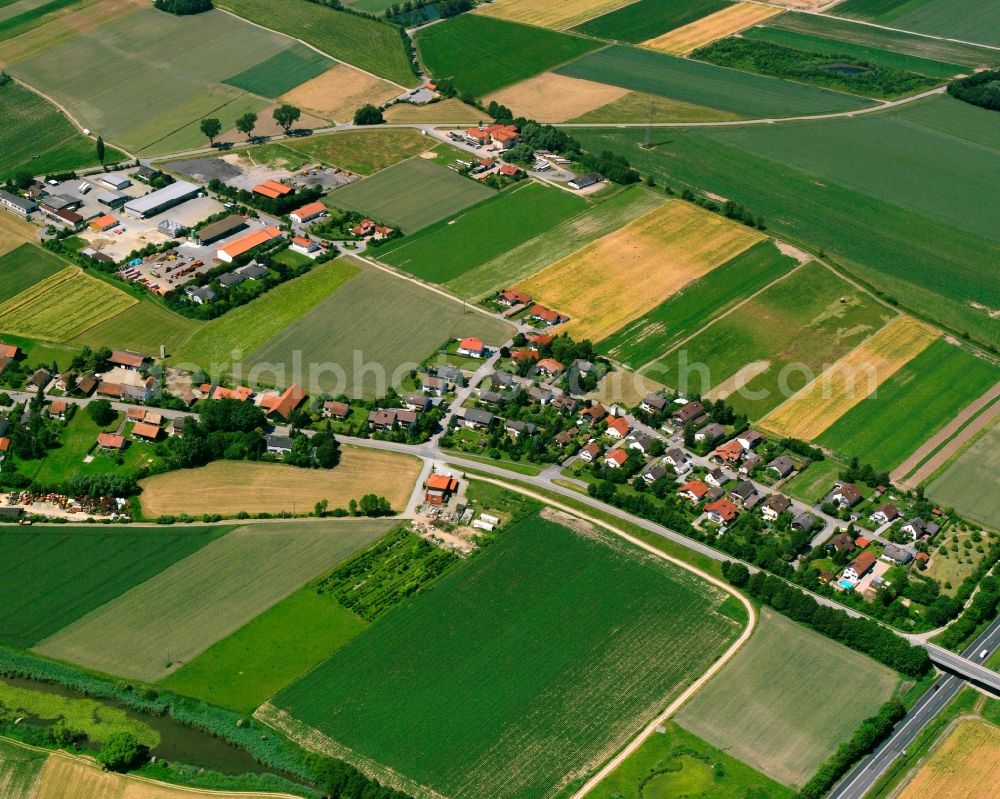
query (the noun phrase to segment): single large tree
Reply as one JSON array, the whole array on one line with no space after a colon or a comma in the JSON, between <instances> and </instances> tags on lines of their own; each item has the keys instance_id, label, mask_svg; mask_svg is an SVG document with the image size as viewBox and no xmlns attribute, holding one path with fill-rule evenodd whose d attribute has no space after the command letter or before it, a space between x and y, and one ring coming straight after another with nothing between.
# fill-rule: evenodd
<instances>
[{"instance_id":1,"label":"single large tree","mask_svg":"<svg viewBox=\"0 0 1000 799\"><path fill-rule=\"evenodd\" d=\"M257 114L253 112L249 112L236 119L236 126L237 130L244 134L249 138L252 138L252 134L258 119Z\"/></svg>"},{"instance_id":2,"label":"single large tree","mask_svg":"<svg viewBox=\"0 0 1000 799\"><path fill-rule=\"evenodd\" d=\"M382 112L379 108L371 104L366 104L356 110L354 117L354 125L373 125L382 124L384 120Z\"/></svg>"},{"instance_id":3,"label":"single large tree","mask_svg":"<svg viewBox=\"0 0 1000 799\"><path fill-rule=\"evenodd\" d=\"M221 121L216 118L206 118L201 120L200 125L200 130L209 140L211 146L214 146L214 138L218 136L222 129Z\"/></svg>"},{"instance_id":4,"label":"single large tree","mask_svg":"<svg viewBox=\"0 0 1000 799\"><path fill-rule=\"evenodd\" d=\"M292 127L299 119L301 115L300 109L288 103L284 103L273 110L272 115L274 119L283 129L287 135L290 131Z\"/></svg>"}]
</instances>

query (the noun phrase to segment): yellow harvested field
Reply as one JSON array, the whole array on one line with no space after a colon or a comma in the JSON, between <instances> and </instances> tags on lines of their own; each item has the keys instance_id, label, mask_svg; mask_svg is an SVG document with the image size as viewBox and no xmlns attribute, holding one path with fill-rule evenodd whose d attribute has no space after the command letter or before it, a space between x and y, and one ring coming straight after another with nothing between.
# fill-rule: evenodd
<instances>
[{"instance_id":1,"label":"yellow harvested field","mask_svg":"<svg viewBox=\"0 0 1000 799\"><path fill-rule=\"evenodd\" d=\"M651 310L691 281L701 277L765 238L761 233L685 202L670 201L617 231L587 245L549 267L518 286L539 302L572 318L560 328L578 339L589 338L596 342L610 335L632 320Z\"/></svg>"},{"instance_id":2,"label":"yellow harvested field","mask_svg":"<svg viewBox=\"0 0 1000 799\"><path fill-rule=\"evenodd\" d=\"M343 63L339 63L326 72L300 85L284 95L282 99L310 113L328 120L343 122L352 120L355 110L366 104L380 105L399 95L402 90L400 86Z\"/></svg>"},{"instance_id":3,"label":"yellow harvested field","mask_svg":"<svg viewBox=\"0 0 1000 799\"><path fill-rule=\"evenodd\" d=\"M930 757L899 795L899 799L925 799L930 796L939 799L991 799L996 796L997 787L1000 783L1000 727L978 720L962 720L952 731L944 742Z\"/></svg>"},{"instance_id":4,"label":"yellow harvested field","mask_svg":"<svg viewBox=\"0 0 1000 799\"><path fill-rule=\"evenodd\" d=\"M617 404L632 407L641 403L643 399L651 393L656 393L664 390L665 386L649 378L625 368L621 368L607 374L598 384L597 389L587 396L606 406Z\"/></svg>"},{"instance_id":5,"label":"yellow harvested field","mask_svg":"<svg viewBox=\"0 0 1000 799\"><path fill-rule=\"evenodd\" d=\"M328 500L330 509L348 506L349 501L370 493L386 497L395 511L404 510L422 465L418 459L393 453L342 446L340 464L332 470L301 468L275 463L217 461L198 469L176 471L155 476L142 481L141 505L147 517L187 513L193 515L210 514L235 515L243 511L251 513L309 512L319 500Z\"/></svg>"},{"instance_id":6,"label":"yellow harvested field","mask_svg":"<svg viewBox=\"0 0 1000 799\"><path fill-rule=\"evenodd\" d=\"M456 98L449 98L434 103L423 105L415 105L408 103L398 103L389 107L384 115L386 120L391 123L423 123L428 122L473 124L479 121L483 116L481 111L464 103Z\"/></svg>"},{"instance_id":7,"label":"yellow harvested field","mask_svg":"<svg viewBox=\"0 0 1000 799\"><path fill-rule=\"evenodd\" d=\"M490 3L477 6L476 13L517 22L562 30L581 23L586 20L599 16L629 4L635 0L495 0Z\"/></svg>"},{"instance_id":8,"label":"yellow harvested field","mask_svg":"<svg viewBox=\"0 0 1000 799\"><path fill-rule=\"evenodd\" d=\"M770 413L760 424L778 435L808 440L816 438L853 407L868 397L885 381L937 339L940 334L935 329L908 316L900 316L893 320L856 348L828 368L818 377Z\"/></svg>"},{"instance_id":9,"label":"yellow harvested field","mask_svg":"<svg viewBox=\"0 0 1000 799\"><path fill-rule=\"evenodd\" d=\"M89 760L60 752L52 752L46 761L41 773L37 791L32 799L191 799L196 796L217 799L294 799L291 794L278 793L205 791L194 788L175 786L135 776L126 776L102 770Z\"/></svg>"},{"instance_id":10,"label":"yellow harvested field","mask_svg":"<svg viewBox=\"0 0 1000 799\"><path fill-rule=\"evenodd\" d=\"M555 123L567 121L607 105L629 94L629 90L592 81L546 72L497 92L488 98L508 107L517 115L544 122Z\"/></svg>"},{"instance_id":11,"label":"yellow harvested field","mask_svg":"<svg viewBox=\"0 0 1000 799\"><path fill-rule=\"evenodd\" d=\"M0 257L25 243L36 241L36 228L30 223L11 214L3 213L0 217Z\"/></svg>"},{"instance_id":12,"label":"yellow harvested field","mask_svg":"<svg viewBox=\"0 0 1000 799\"><path fill-rule=\"evenodd\" d=\"M783 11L778 7L755 2L741 2L644 42L643 46L670 54L683 55L723 37L737 33Z\"/></svg>"}]
</instances>

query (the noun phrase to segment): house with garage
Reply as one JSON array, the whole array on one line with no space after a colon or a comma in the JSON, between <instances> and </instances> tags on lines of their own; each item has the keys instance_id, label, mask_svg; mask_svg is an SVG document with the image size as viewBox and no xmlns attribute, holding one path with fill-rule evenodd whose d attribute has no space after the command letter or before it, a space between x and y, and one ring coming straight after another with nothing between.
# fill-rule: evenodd
<instances>
[{"instance_id":1,"label":"house with garage","mask_svg":"<svg viewBox=\"0 0 1000 799\"><path fill-rule=\"evenodd\" d=\"M514 288L508 288L501 291L497 298L497 304L507 307L512 307L525 305L531 302L531 297L521 290Z\"/></svg>"},{"instance_id":2,"label":"house with garage","mask_svg":"<svg viewBox=\"0 0 1000 799\"><path fill-rule=\"evenodd\" d=\"M745 480L738 483L730 492L730 496L734 502L743 507L747 507L748 502L754 497L758 495L758 491L755 485L751 481Z\"/></svg>"},{"instance_id":3,"label":"house with garage","mask_svg":"<svg viewBox=\"0 0 1000 799\"><path fill-rule=\"evenodd\" d=\"M719 525L726 524L735 519L739 512L738 508L730 501L726 499L720 499L705 505L704 510L710 520Z\"/></svg>"},{"instance_id":4,"label":"house with garage","mask_svg":"<svg viewBox=\"0 0 1000 799\"><path fill-rule=\"evenodd\" d=\"M772 460L768 465L767 469L781 479L788 477L795 469L795 463L789 456L781 455Z\"/></svg>"},{"instance_id":5,"label":"house with garage","mask_svg":"<svg viewBox=\"0 0 1000 799\"><path fill-rule=\"evenodd\" d=\"M857 505L863 498L861 493L855 484L848 483L836 484L836 486L830 497L830 501L836 504L842 508L851 508Z\"/></svg>"},{"instance_id":6,"label":"house with garage","mask_svg":"<svg viewBox=\"0 0 1000 799\"><path fill-rule=\"evenodd\" d=\"M607 468L616 469L623 467L628 462L628 453L623 449L615 449L610 451L605 455L604 464Z\"/></svg>"},{"instance_id":7,"label":"house with garage","mask_svg":"<svg viewBox=\"0 0 1000 799\"><path fill-rule=\"evenodd\" d=\"M665 453L664 458L664 462L673 468L674 472L678 475L682 475L691 470L692 466L691 460L686 452L679 448L672 448Z\"/></svg>"},{"instance_id":8,"label":"house with garage","mask_svg":"<svg viewBox=\"0 0 1000 799\"><path fill-rule=\"evenodd\" d=\"M905 522L900 528L900 531L910 536L913 541L926 537L932 537L940 531L940 526L936 524L918 517Z\"/></svg>"},{"instance_id":9,"label":"house with garage","mask_svg":"<svg viewBox=\"0 0 1000 799\"><path fill-rule=\"evenodd\" d=\"M661 395L652 393L646 395L640 404L640 409L647 413L655 413L663 411L669 401Z\"/></svg>"},{"instance_id":10,"label":"house with garage","mask_svg":"<svg viewBox=\"0 0 1000 799\"><path fill-rule=\"evenodd\" d=\"M762 517L767 521L772 523L776 521L780 515L790 508L791 502L789 498L781 494L771 494L760 504Z\"/></svg>"},{"instance_id":11,"label":"house with garage","mask_svg":"<svg viewBox=\"0 0 1000 799\"><path fill-rule=\"evenodd\" d=\"M488 354L484 343L482 339L477 337L468 337L460 339L456 354L466 357L477 358L483 358Z\"/></svg>"},{"instance_id":12,"label":"house with garage","mask_svg":"<svg viewBox=\"0 0 1000 799\"><path fill-rule=\"evenodd\" d=\"M880 505L874 512L869 515L869 520L880 525L888 524L896 520L899 516L899 512L896 506L891 503L887 502Z\"/></svg>"},{"instance_id":13,"label":"house with garage","mask_svg":"<svg viewBox=\"0 0 1000 799\"><path fill-rule=\"evenodd\" d=\"M555 325L567 321L568 318L557 312L540 305L536 304L531 309L528 316L535 321L541 322L547 325Z\"/></svg>"},{"instance_id":14,"label":"house with garage","mask_svg":"<svg viewBox=\"0 0 1000 799\"><path fill-rule=\"evenodd\" d=\"M552 358L546 358L541 360L536 364L535 369L536 373L543 375L550 378L557 376L564 371L564 367L562 363Z\"/></svg>"},{"instance_id":15,"label":"house with garage","mask_svg":"<svg viewBox=\"0 0 1000 799\"><path fill-rule=\"evenodd\" d=\"M465 409L462 419L463 426L470 429L487 429L492 425L496 417L492 412L474 408Z\"/></svg>"},{"instance_id":16,"label":"house with garage","mask_svg":"<svg viewBox=\"0 0 1000 799\"><path fill-rule=\"evenodd\" d=\"M864 551L847 565L842 575L843 579L851 583L856 583L874 567L877 561L875 554L870 551Z\"/></svg>"},{"instance_id":17,"label":"house with garage","mask_svg":"<svg viewBox=\"0 0 1000 799\"><path fill-rule=\"evenodd\" d=\"M698 503L707 495L709 488L702 480L691 480L683 485L677 492L679 496L694 504Z\"/></svg>"},{"instance_id":18,"label":"house with garage","mask_svg":"<svg viewBox=\"0 0 1000 799\"><path fill-rule=\"evenodd\" d=\"M673 422L678 426L682 426L690 422L693 422L705 415L704 407L700 401L689 401L674 411L671 417Z\"/></svg>"},{"instance_id":19,"label":"house with garage","mask_svg":"<svg viewBox=\"0 0 1000 799\"><path fill-rule=\"evenodd\" d=\"M885 561L899 565L908 565L914 558L914 552L907 548L891 543L885 547L880 558Z\"/></svg>"}]
</instances>

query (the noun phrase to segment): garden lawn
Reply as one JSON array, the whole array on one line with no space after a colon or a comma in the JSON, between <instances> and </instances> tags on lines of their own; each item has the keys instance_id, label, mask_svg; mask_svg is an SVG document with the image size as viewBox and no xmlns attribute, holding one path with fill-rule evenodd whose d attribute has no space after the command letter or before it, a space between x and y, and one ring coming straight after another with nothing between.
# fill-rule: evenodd
<instances>
[{"instance_id":1,"label":"garden lawn","mask_svg":"<svg viewBox=\"0 0 1000 799\"><path fill-rule=\"evenodd\" d=\"M250 713L279 690L304 674L368 627L365 621L327 595L317 593L315 585L311 584L292 594L228 637L218 642L161 683L165 689L246 714Z\"/></svg>"},{"instance_id":2,"label":"garden lawn","mask_svg":"<svg viewBox=\"0 0 1000 799\"><path fill-rule=\"evenodd\" d=\"M812 261L711 325L676 350L643 370L644 375L686 393L707 394L711 399L722 398L753 420L761 417L807 384L823 367L850 351L896 314L817 263Z\"/></svg>"},{"instance_id":3,"label":"garden lawn","mask_svg":"<svg viewBox=\"0 0 1000 799\"><path fill-rule=\"evenodd\" d=\"M194 368L210 369L214 364L221 370L228 369L234 360L233 351L241 352L239 359L309 311L329 295L358 274L358 267L342 259L319 265L304 275L279 285L264 295L201 326L177 351L171 359L172 366L187 364Z\"/></svg>"},{"instance_id":4,"label":"garden lawn","mask_svg":"<svg viewBox=\"0 0 1000 799\"><path fill-rule=\"evenodd\" d=\"M16 249L0 257L0 303L4 303L26 289L66 268L68 264L57 256L33 244L23 244Z\"/></svg>"},{"instance_id":5,"label":"garden lawn","mask_svg":"<svg viewBox=\"0 0 1000 799\"><path fill-rule=\"evenodd\" d=\"M895 672L764 607L755 633L718 674L679 711L674 720L683 728L783 784L796 788L804 784L824 760L891 696L899 679Z\"/></svg>"},{"instance_id":6,"label":"garden lawn","mask_svg":"<svg viewBox=\"0 0 1000 799\"><path fill-rule=\"evenodd\" d=\"M627 89L659 95L684 102L701 105L747 117L779 117L852 110L871 105L870 101L851 95L784 80L739 71L634 47L616 45L588 54L556 69L558 74L606 83Z\"/></svg>"},{"instance_id":7,"label":"garden lawn","mask_svg":"<svg viewBox=\"0 0 1000 799\"><path fill-rule=\"evenodd\" d=\"M783 485L782 490L791 496L804 502L811 506L823 500L832 490L834 482L839 479L839 474L844 468L842 464L830 459L810 463L808 467L791 480Z\"/></svg>"},{"instance_id":8,"label":"garden lawn","mask_svg":"<svg viewBox=\"0 0 1000 799\"><path fill-rule=\"evenodd\" d=\"M198 550L229 529L225 527L186 527L182 529L131 529L65 526L41 528L0 527L0 589L5 599L0 611L0 640L4 645L19 648L29 647Z\"/></svg>"},{"instance_id":9,"label":"garden lawn","mask_svg":"<svg viewBox=\"0 0 1000 799\"><path fill-rule=\"evenodd\" d=\"M599 41L475 14L465 14L423 29L417 34L416 42L422 61L436 79L450 78L459 91L480 98L503 87L534 76L601 46Z\"/></svg>"},{"instance_id":10,"label":"garden lawn","mask_svg":"<svg viewBox=\"0 0 1000 799\"><path fill-rule=\"evenodd\" d=\"M445 576L433 589L405 602L285 691L260 712L266 720L297 733L308 734L301 724L315 728L329 738L311 737L312 745L360 765L370 773L410 789L421 785L454 799L488 796L504 799L551 796L575 775L594 769L625 744L725 650L738 635L742 625L718 613L728 594L686 571L583 524L578 533L533 514L511 526L467 564Z\"/></svg>"},{"instance_id":11,"label":"garden lawn","mask_svg":"<svg viewBox=\"0 0 1000 799\"><path fill-rule=\"evenodd\" d=\"M648 40L728 7L729 3L718 0L641 0L578 25L575 30L581 33L605 39L636 43Z\"/></svg>"},{"instance_id":12,"label":"garden lawn","mask_svg":"<svg viewBox=\"0 0 1000 799\"><path fill-rule=\"evenodd\" d=\"M415 86L419 82L411 70L403 42L396 27L384 22L340 11L302 0L222 0L218 5L258 25L276 30L301 40L332 57L379 76L402 86Z\"/></svg>"},{"instance_id":13,"label":"garden lawn","mask_svg":"<svg viewBox=\"0 0 1000 799\"><path fill-rule=\"evenodd\" d=\"M293 139L282 142L284 147L311 158L363 175L369 175L427 150L434 144L415 129L390 129L359 131L347 131L302 139Z\"/></svg>"},{"instance_id":14,"label":"garden lawn","mask_svg":"<svg viewBox=\"0 0 1000 799\"><path fill-rule=\"evenodd\" d=\"M376 258L428 281L438 283L457 282L476 266L507 252L524 242L544 233L564 221L585 213L590 207L584 200L561 190L531 181L523 183L499 194L488 202L480 204L455 217L425 228L416 236L391 243L377 252Z\"/></svg>"},{"instance_id":15,"label":"garden lawn","mask_svg":"<svg viewBox=\"0 0 1000 799\"><path fill-rule=\"evenodd\" d=\"M677 342L771 282L788 273L796 265L796 260L779 252L773 241L767 240L757 244L701 278L690 283L651 311L635 320L599 343L599 349L635 370L655 359Z\"/></svg>"},{"instance_id":16,"label":"garden lawn","mask_svg":"<svg viewBox=\"0 0 1000 799\"><path fill-rule=\"evenodd\" d=\"M324 392L371 398L382 397L390 386L399 388L410 372L451 339L477 335L492 347L500 346L514 334L511 326L492 317L467 309L459 302L359 261L350 261L360 274L300 317L275 333L252 352L247 359L248 368L258 364L290 364L298 352L302 364L311 370L295 378L312 396ZM291 379L286 375L276 381L283 386Z\"/></svg>"},{"instance_id":17,"label":"garden lawn","mask_svg":"<svg viewBox=\"0 0 1000 799\"><path fill-rule=\"evenodd\" d=\"M1000 474L1000 424L995 423L991 428L953 461L943 473L926 487L927 494L936 501L954 508L962 515L1000 530L1000 505L995 501L1000 488L997 481Z\"/></svg>"},{"instance_id":18,"label":"garden lawn","mask_svg":"<svg viewBox=\"0 0 1000 799\"><path fill-rule=\"evenodd\" d=\"M456 214L473 205L494 196L495 190L426 159L416 157L389 167L366 179L352 183L328 194L325 199L327 205L358 212L379 222L400 229L404 234L416 232L429 225Z\"/></svg>"},{"instance_id":19,"label":"garden lawn","mask_svg":"<svg viewBox=\"0 0 1000 799\"><path fill-rule=\"evenodd\" d=\"M159 681L312 580L382 534L394 523L390 520L349 520L310 523L292 522L248 526L233 531L102 606L35 646L38 653L100 671L150 681Z\"/></svg>"},{"instance_id":20,"label":"garden lawn","mask_svg":"<svg viewBox=\"0 0 1000 799\"><path fill-rule=\"evenodd\" d=\"M270 98L279 97L302 83L318 76L334 66L335 62L312 49L295 42L291 47L248 69L227 79L226 83L240 89Z\"/></svg>"},{"instance_id":21,"label":"garden lawn","mask_svg":"<svg viewBox=\"0 0 1000 799\"><path fill-rule=\"evenodd\" d=\"M878 470L892 470L925 441L1000 379L1000 369L943 340L937 340L878 388L877 394L862 401L823 432L817 439L818 443L846 455L859 457L862 462L871 464Z\"/></svg>"}]
</instances>

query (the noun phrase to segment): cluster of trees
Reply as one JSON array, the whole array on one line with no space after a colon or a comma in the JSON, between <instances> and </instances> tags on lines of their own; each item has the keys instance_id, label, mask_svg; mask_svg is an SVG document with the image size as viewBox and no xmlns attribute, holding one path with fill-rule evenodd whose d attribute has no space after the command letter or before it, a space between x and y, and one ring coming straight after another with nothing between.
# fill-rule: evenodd
<instances>
[{"instance_id":1,"label":"cluster of trees","mask_svg":"<svg viewBox=\"0 0 1000 799\"><path fill-rule=\"evenodd\" d=\"M354 124L359 126L366 125L379 125L385 122L382 110L378 107L370 103L360 107L355 111L354 118Z\"/></svg>"},{"instance_id":2,"label":"cluster of trees","mask_svg":"<svg viewBox=\"0 0 1000 799\"><path fill-rule=\"evenodd\" d=\"M284 216L304 205L318 200L325 193L321 187L308 187L277 198L271 198L256 194L246 190L232 187L217 179L212 179L208 186L209 190L230 200L247 205L274 216Z\"/></svg>"},{"instance_id":3,"label":"cluster of trees","mask_svg":"<svg viewBox=\"0 0 1000 799\"><path fill-rule=\"evenodd\" d=\"M1000 607L1000 580L992 575L981 578L979 588L968 607L956 621L945 630L938 641L941 645L954 650L959 649L976 635L981 626L991 621L995 618Z\"/></svg>"},{"instance_id":4,"label":"cluster of trees","mask_svg":"<svg viewBox=\"0 0 1000 799\"><path fill-rule=\"evenodd\" d=\"M272 109L272 117L282 128L286 135L290 134L293 127L301 116L301 109L286 102ZM199 129L209 140L211 146L215 145L215 139L222 131L223 126L220 119L211 117L200 120ZM254 112L247 112L239 117L235 122L235 128L249 138L253 138L253 134L258 122L258 115Z\"/></svg>"},{"instance_id":5,"label":"cluster of trees","mask_svg":"<svg viewBox=\"0 0 1000 799\"><path fill-rule=\"evenodd\" d=\"M835 754L823 764L815 775L803 786L798 795L799 799L821 799L854 764L873 750L879 744L888 738L893 728L906 714L905 708L898 700L892 699L882 705L876 715L865 719L849 740L840 745Z\"/></svg>"},{"instance_id":6,"label":"cluster of trees","mask_svg":"<svg viewBox=\"0 0 1000 799\"><path fill-rule=\"evenodd\" d=\"M969 103L991 110L1000 110L1000 70L987 70L975 74L971 76L954 81L948 85L947 91L951 96Z\"/></svg>"},{"instance_id":7,"label":"cluster of trees","mask_svg":"<svg viewBox=\"0 0 1000 799\"><path fill-rule=\"evenodd\" d=\"M133 734L127 731L112 732L104 741L101 748L96 757L97 761L105 770L123 773L131 770L141 765L148 759L149 753L148 747L139 743Z\"/></svg>"},{"instance_id":8,"label":"cluster of trees","mask_svg":"<svg viewBox=\"0 0 1000 799\"><path fill-rule=\"evenodd\" d=\"M905 674L918 677L927 673L932 666L928 654L923 648L912 646L905 640L878 623L867 618L855 618L842 611L817 603L815 599L776 576L758 572L751 575L745 564L726 561L722 566L723 576L733 585L744 590L752 596L792 619L808 626L820 633L865 654L882 663Z\"/></svg>"},{"instance_id":9,"label":"cluster of trees","mask_svg":"<svg viewBox=\"0 0 1000 799\"><path fill-rule=\"evenodd\" d=\"M332 469L338 465L341 457L340 446L333 433L329 420L325 429L318 432L311 438L300 432L293 431L294 443L292 452L285 455L283 459L286 464L307 468L317 467L327 469Z\"/></svg>"},{"instance_id":10,"label":"cluster of trees","mask_svg":"<svg viewBox=\"0 0 1000 799\"><path fill-rule=\"evenodd\" d=\"M588 485L588 495L631 513L653 521L683 534L692 536L694 531L688 516L672 503L665 503L662 507L643 493L631 494L622 494L617 491L614 483L604 480Z\"/></svg>"},{"instance_id":11,"label":"cluster of trees","mask_svg":"<svg viewBox=\"0 0 1000 799\"><path fill-rule=\"evenodd\" d=\"M230 399L207 402L201 409L200 421L190 417L186 420L180 436L172 436L161 444L161 451L169 468L194 468L218 459L235 460L258 460L267 449L261 432L267 423L262 409L252 404Z\"/></svg>"},{"instance_id":12,"label":"cluster of trees","mask_svg":"<svg viewBox=\"0 0 1000 799\"><path fill-rule=\"evenodd\" d=\"M723 206L722 212L727 218L741 222L749 227L754 228L765 229L766 225L762 216L754 216L743 204L728 199Z\"/></svg>"},{"instance_id":13,"label":"cluster of trees","mask_svg":"<svg viewBox=\"0 0 1000 799\"><path fill-rule=\"evenodd\" d=\"M869 464L861 464L855 455L850 461L846 468L840 475L841 479L851 483L862 482L870 486L891 486L890 474L886 471L877 471L874 467Z\"/></svg>"},{"instance_id":14,"label":"cluster of trees","mask_svg":"<svg viewBox=\"0 0 1000 799\"><path fill-rule=\"evenodd\" d=\"M386 786L366 776L349 764L342 761L313 754L309 756L308 763L316 783L329 797L355 797L367 799L413 799L409 795Z\"/></svg>"},{"instance_id":15,"label":"cluster of trees","mask_svg":"<svg viewBox=\"0 0 1000 799\"><path fill-rule=\"evenodd\" d=\"M719 538L712 538L709 543L726 553L786 579L792 579L796 573L790 562L797 556L809 550L811 533L791 528L792 515L786 511L779 518L773 531L765 535L765 523L757 514L743 513L727 526L726 534Z\"/></svg>"},{"instance_id":16,"label":"cluster of trees","mask_svg":"<svg viewBox=\"0 0 1000 799\"><path fill-rule=\"evenodd\" d=\"M212 0L155 0L154 5L159 10L178 15L189 15L201 13L213 9L213 4Z\"/></svg>"},{"instance_id":17,"label":"cluster of trees","mask_svg":"<svg viewBox=\"0 0 1000 799\"><path fill-rule=\"evenodd\" d=\"M398 23L411 25L416 22L428 20L432 17L424 10L430 8L435 9L439 18L449 18L471 10L474 6L472 0L407 0L403 3L395 3L384 10L384 15L387 20Z\"/></svg>"}]
</instances>

